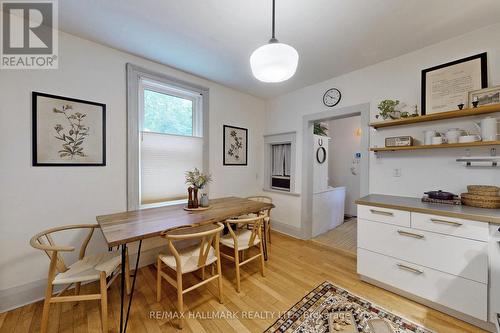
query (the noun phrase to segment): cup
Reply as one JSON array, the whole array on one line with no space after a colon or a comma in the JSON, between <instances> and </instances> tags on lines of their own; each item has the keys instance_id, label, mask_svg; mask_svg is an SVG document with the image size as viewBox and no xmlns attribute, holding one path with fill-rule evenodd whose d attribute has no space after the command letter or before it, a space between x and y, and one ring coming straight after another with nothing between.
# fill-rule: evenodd
<instances>
[{"instance_id":1,"label":"cup","mask_svg":"<svg viewBox=\"0 0 500 333\"><path fill-rule=\"evenodd\" d=\"M432 138L432 143L430 144L434 145L437 145L445 143L445 138L441 136L436 136Z\"/></svg>"}]
</instances>

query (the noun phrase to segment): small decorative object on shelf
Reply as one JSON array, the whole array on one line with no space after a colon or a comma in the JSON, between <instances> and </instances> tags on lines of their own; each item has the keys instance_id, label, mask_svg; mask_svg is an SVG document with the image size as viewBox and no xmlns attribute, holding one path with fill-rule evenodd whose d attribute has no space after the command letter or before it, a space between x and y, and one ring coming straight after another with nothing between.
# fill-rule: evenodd
<instances>
[{"instance_id":1,"label":"small decorative object on shelf","mask_svg":"<svg viewBox=\"0 0 500 333\"><path fill-rule=\"evenodd\" d=\"M479 103L478 97L476 96L475 96L472 101L472 104L473 108L477 108Z\"/></svg>"},{"instance_id":2,"label":"small decorative object on shelf","mask_svg":"<svg viewBox=\"0 0 500 333\"><path fill-rule=\"evenodd\" d=\"M194 170L185 172L185 176L186 180L185 183L189 185L188 191L189 195L188 202L188 209L197 209L199 206L198 195L198 191L204 188L212 179L211 174L205 174L201 173L199 169L195 168Z\"/></svg>"},{"instance_id":3,"label":"small decorative object on shelf","mask_svg":"<svg viewBox=\"0 0 500 333\"><path fill-rule=\"evenodd\" d=\"M463 109L464 105L464 103L461 103L457 105L458 109L461 110Z\"/></svg>"},{"instance_id":4,"label":"small decorative object on shelf","mask_svg":"<svg viewBox=\"0 0 500 333\"><path fill-rule=\"evenodd\" d=\"M401 117L401 111L397 110L396 111L396 106L398 106L400 102L399 100L384 100L379 103L378 108L380 110L380 114L375 116L378 119L380 115L384 120L389 119L393 119L393 120L402 118Z\"/></svg>"},{"instance_id":5,"label":"small decorative object on shelf","mask_svg":"<svg viewBox=\"0 0 500 333\"><path fill-rule=\"evenodd\" d=\"M412 146L414 141L412 136L399 136L397 137L391 137L385 138L385 147L391 147L408 146Z\"/></svg>"}]
</instances>

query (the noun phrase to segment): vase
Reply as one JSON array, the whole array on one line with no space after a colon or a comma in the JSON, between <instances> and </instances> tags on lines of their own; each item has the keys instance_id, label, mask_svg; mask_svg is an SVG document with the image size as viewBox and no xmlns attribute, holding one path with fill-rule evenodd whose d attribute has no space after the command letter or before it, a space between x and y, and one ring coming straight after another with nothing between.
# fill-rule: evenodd
<instances>
[{"instance_id":1,"label":"vase","mask_svg":"<svg viewBox=\"0 0 500 333\"><path fill-rule=\"evenodd\" d=\"M199 207L198 198L198 188L193 188L193 207L191 207L195 209Z\"/></svg>"},{"instance_id":2,"label":"vase","mask_svg":"<svg viewBox=\"0 0 500 333\"><path fill-rule=\"evenodd\" d=\"M200 206L203 207L208 207L209 205L209 199L207 193L202 193L200 197Z\"/></svg>"},{"instance_id":3,"label":"vase","mask_svg":"<svg viewBox=\"0 0 500 333\"><path fill-rule=\"evenodd\" d=\"M193 189L192 187L188 187L188 206L186 207L190 208L194 208L193 205Z\"/></svg>"}]
</instances>

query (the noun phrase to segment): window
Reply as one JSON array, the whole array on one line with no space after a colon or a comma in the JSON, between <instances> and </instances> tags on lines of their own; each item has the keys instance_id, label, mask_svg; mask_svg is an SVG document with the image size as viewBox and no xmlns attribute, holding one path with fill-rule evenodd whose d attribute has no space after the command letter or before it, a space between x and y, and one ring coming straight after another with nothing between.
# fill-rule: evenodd
<instances>
[{"instance_id":1,"label":"window","mask_svg":"<svg viewBox=\"0 0 500 333\"><path fill-rule=\"evenodd\" d=\"M185 184L185 171L197 168L208 173L208 104L209 93L208 89L127 63L127 209L132 210L148 207L165 205L187 201L187 188Z\"/></svg>"},{"instance_id":2,"label":"window","mask_svg":"<svg viewBox=\"0 0 500 333\"><path fill-rule=\"evenodd\" d=\"M167 84L146 79L140 79L140 110L142 117L142 125L140 149L140 183L140 202L142 206L147 205L181 201L186 199L187 195L184 179L184 173L194 168L203 169L203 136L201 123L202 97L199 93L178 88Z\"/></svg>"},{"instance_id":3,"label":"window","mask_svg":"<svg viewBox=\"0 0 500 333\"><path fill-rule=\"evenodd\" d=\"M264 136L265 150L265 161L266 165L265 172L265 179L264 190L270 190L294 193L295 183L295 156L296 132L288 132L290 133L285 133L269 135Z\"/></svg>"},{"instance_id":4,"label":"window","mask_svg":"<svg viewBox=\"0 0 500 333\"><path fill-rule=\"evenodd\" d=\"M271 188L279 190L290 191L291 158L291 143L284 144L272 144L271 155L272 153L271 161L272 165L271 170Z\"/></svg>"}]
</instances>

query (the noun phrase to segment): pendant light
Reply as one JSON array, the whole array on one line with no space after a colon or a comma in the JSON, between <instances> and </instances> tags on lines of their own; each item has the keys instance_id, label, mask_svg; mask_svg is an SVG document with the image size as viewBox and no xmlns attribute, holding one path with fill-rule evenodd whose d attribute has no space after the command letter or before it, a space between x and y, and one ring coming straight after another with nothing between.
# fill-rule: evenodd
<instances>
[{"instance_id":1,"label":"pendant light","mask_svg":"<svg viewBox=\"0 0 500 333\"><path fill-rule=\"evenodd\" d=\"M299 56L296 50L287 44L281 43L275 38L275 0L272 0L272 37L269 41L269 43L258 48L254 51L250 57L250 63L253 75L259 80L263 82L271 82L273 83L285 81L292 77L295 73L297 68Z\"/></svg>"}]
</instances>

